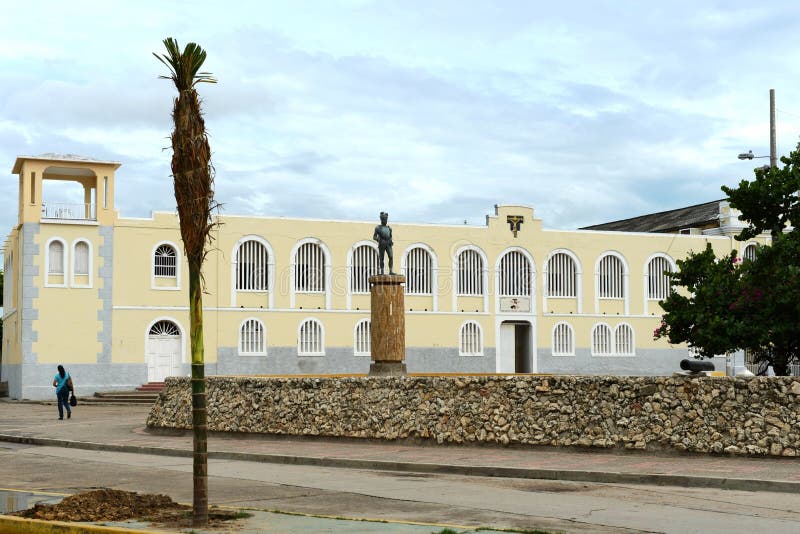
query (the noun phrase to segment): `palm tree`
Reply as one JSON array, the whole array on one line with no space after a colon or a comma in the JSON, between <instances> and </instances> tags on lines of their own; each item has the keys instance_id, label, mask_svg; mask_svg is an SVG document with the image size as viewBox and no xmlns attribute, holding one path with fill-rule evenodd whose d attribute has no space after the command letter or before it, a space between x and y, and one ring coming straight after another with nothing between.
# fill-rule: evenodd
<instances>
[{"instance_id":1,"label":"palm tree","mask_svg":"<svg viewBox=\"0 0 800 534\"><path fill-rule=\"evenodd\" d=\"M199 83L216 83L216 79L206 72L199 72L206 58L206 52L197 44L189 42L181 53L177 40L168 37L163 42L168 54L154 54L170 71L170 76L159 76L173 81L178 91L173 110L174 129L171 135L173 153L171 164L182 238L189 268L191 367L193 442L193 526L207 525L208 515L206 397L205 389L202 302L202 277L201 270L213 226L211 212L216 207L213 197L213 168L210 162L210 148L195 86Z\"/></svg>"}]
</instances>

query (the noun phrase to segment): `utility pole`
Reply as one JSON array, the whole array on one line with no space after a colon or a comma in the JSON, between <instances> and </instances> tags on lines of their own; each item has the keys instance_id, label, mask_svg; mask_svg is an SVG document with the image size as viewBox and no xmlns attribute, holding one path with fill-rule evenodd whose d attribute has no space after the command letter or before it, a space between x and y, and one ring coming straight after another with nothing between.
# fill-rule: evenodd
<instances>
[{"instance_id":1,"label":"utility pole","mask_svg":"<svg viewBox=\"0 0 800 534\"><path fill-rule=\"evenodd\" d=\"M773 168L777 167L777 154L776 131L776 122L775 99L775 90L771 88L769 92L770 98L770 167Z\"/></svg>"}]
</instances>

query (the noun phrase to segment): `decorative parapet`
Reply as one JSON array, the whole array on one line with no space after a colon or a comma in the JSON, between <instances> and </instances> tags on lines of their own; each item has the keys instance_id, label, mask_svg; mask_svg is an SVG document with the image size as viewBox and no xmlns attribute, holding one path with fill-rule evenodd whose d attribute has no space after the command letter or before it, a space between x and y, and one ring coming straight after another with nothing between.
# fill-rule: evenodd
<instances>
[{"instance_id":1,"label":"decorative parapet","mask_svg":"<svg viewBox=\"0 0 800 534\"><path fill-rule=\"evenodd\" d=\"M446 443L470 443L563 446L783 456L796 457L800 451L800 377L768 377L744 378L517 376L430 376L426 377L207 377L208 427L210 431L379 439L418 439ZM189 378L170 378L146 421L149 428L191 428L191 399Z\"/></svg>"}]
</instances>

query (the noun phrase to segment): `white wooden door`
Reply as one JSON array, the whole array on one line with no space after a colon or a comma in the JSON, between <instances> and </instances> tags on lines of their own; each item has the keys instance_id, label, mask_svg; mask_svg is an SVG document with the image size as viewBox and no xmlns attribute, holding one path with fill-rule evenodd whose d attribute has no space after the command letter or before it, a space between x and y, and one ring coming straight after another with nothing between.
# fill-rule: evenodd
<instances>
[{"instance_id":1,"label":"white wooden door","mask_svg":"<svg viewBox=\"0 0 800 534\"><path fill-rule=\"evenodd\" d=\"M165 377L177 375L179 367L181 348L181 340L179 336L149 336L148 345L149 366L148 367L148 381L159 382L164 381Z\"/></svg>"},{"instance_id":2,"label":"white wooden door","mask_svg":"<svg viewBox=\"0 0 800 534\"><path fill-rule=\"evenodd\" d=\"M497 358L497 372L502 373L515 373L515 324L503 323L500 326L498 347L499 351Z\"/></svg>"}]
</instances>

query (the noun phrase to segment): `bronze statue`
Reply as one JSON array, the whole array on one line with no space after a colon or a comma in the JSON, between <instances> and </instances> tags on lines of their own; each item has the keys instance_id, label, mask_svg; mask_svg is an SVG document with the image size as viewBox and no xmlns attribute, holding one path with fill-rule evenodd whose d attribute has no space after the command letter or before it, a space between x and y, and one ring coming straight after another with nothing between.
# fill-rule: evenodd
<instances>
[{"instance_id":1,"label":"bronze statue","mask_svg":"<svg viewBox=\"0 0 800 534\"><path fill-rule=\"evenodd\" d=\"M380 218L381 224L375 227L373 238L378 244L379 254L379 274L384 274L384 253L388 258L389 274L394 275L393 268L393 250L392 229L387 225L388 215L386 212L380 212Z\"/></svg>"}]
</instances>

